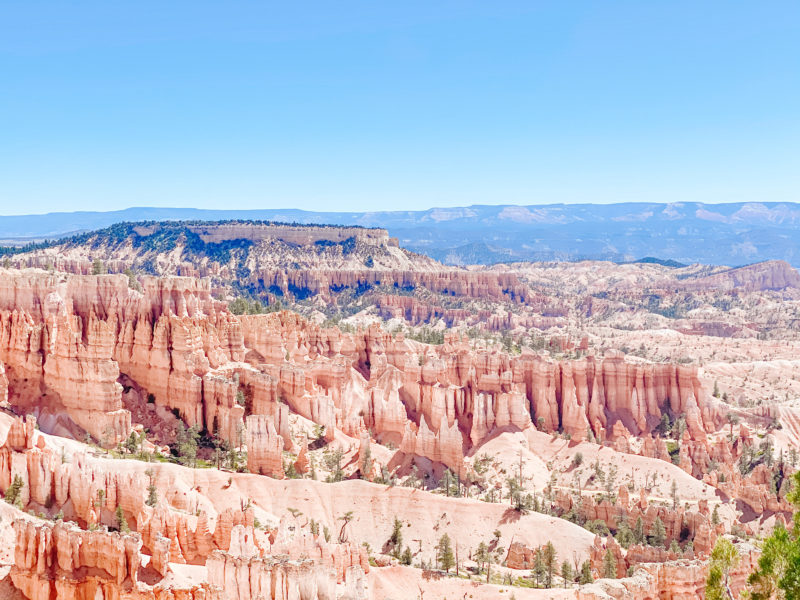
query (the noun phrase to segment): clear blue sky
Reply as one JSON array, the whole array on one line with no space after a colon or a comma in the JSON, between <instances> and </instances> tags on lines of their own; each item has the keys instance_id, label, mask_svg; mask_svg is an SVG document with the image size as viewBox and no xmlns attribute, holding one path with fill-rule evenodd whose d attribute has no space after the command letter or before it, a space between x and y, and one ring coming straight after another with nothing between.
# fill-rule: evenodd
<instances>
[{"instance_id":1,"label":"clear blue sky","mask_svg":"<svg viewBox=\"0 0 800 600\"><path fill-rule=\"evenodd\" d=\"M154 206L250 208L287 207L329 210L413 209L469 204L642 201L800 201L800 2L690 1L416 2L231 2L212 1L46 2L11 0L0 3L0 214Z\"/></svg>"}]
</instances>

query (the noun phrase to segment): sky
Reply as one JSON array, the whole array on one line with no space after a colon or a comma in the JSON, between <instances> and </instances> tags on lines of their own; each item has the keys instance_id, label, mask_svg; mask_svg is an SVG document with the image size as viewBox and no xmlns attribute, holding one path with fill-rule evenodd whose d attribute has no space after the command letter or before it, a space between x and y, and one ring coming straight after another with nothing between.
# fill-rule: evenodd
<instances>
[{"instance_id":1,"label":"sky","mask_svg":"<svg viewBox=\"0 0 800 600\"><path fill-rule=\"evenodd\" d=\"M1 0L0 5L0 215L150 206L213 208L292 208L346 211L396 210L477 204L539 204L563 202L800 201L800 2L696 1L382 2L99 1Z\"/></svg>"}]
</instances>

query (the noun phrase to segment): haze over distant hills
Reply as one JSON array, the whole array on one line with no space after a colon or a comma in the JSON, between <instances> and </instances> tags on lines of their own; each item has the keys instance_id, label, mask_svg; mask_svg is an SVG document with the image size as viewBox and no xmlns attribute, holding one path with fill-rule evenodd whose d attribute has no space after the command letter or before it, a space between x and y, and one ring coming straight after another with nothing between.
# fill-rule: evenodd
<instances>
[{"instance_id":1,"label":"haze over distant hills","mask_svg":"<svg viewBox=\"0 0 800 600\"><path fill-rule=\"evenodd\" d=\"M621 203L616 204L490 205L430 209L422 211L316 212L293 209L215 210L180 208L135 208L106 212L51 213L42 215L0 216L0 240L13 241L52 238L103 227L122 221L260 219L311 224L335 224L385 227L405 248L425 254L449 264L487 264L512 261L597 259L627 261L649 256L681 262L738 265L772 259L782 259L800 267L800 203L738 203L716 204L688 203Z\"/></svg>"}]
</instances>

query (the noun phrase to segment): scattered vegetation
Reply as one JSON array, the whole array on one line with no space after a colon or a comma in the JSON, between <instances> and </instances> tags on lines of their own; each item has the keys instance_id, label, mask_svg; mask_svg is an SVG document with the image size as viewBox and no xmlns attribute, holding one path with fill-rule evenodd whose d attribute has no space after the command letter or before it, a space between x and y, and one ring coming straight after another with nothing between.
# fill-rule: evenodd
<instances>
[{"instance_id":1,"label":"scattered vegetation","mask_svg":"<svg viewBox=\"0 0 800 600\"><path fill-rule=\"evenodd\" d=\"M22 508L22 498L21 494L24 487L24 481L19 475L15 475L5 494L5 501L10 504L20 509Z\"/></svg>"},{"instance_id":2,"label":"scattered vegetation","mask_svg":"<svg viewBox=\"0 0 800 600\"><path fill-rule=\"evenodd\" d=\"M734 596L730 588L730 571L739 563L739 554L731 541L724 537L719 537L716 542L709 561L709 572L706 580L705 593L706 600L733 600Z\"/></svg>"}]
</instances>

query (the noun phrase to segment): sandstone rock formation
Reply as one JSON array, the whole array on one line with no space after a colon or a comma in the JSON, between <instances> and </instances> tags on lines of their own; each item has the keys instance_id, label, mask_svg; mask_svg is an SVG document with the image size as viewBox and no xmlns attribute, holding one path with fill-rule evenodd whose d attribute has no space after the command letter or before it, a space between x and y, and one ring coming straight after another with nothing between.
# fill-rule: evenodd
<instances>
[{"instance_id":1,"label":"sandstone rock formation","mask_svg":"<svg viewBox=\"0 0 800 600\"><path fill-rule=\"evenodd\" d=\"M406 453L426 457L459 470L463 453L498 428L536 426L546 431L564 431L576 439L619 439L610 433L618 422L632 435L651 435L664 413L685 414L691 440L699 441L721 424L721 417L697 378L696 368L679 365L644 365L627 363L620 354L558 362L527 353L517 357L485 351L472 351L467 343L453 336L442 346L426 348L424 359L417 359L419 344L372 327L352 334L318 327L290 313L236 317L210 297L208 285L191 279L143 279L143 292L130 289L125 278L114 276L74 277L60 284L54 276L3 276L0 286L15 302L0 303L0 359L7 361L12 405L53 413L62 407L72 420L102 442L112 444L126 438L132 423L121 402L120 372L136 384L148 400L175 410L188 425L195 425L238 445L242 443L246 413L262 416L260 429L270 434L266 418L289 447L286 407L325 427L329 441L337 428L355 438L365 428L394 441ZM476 294L486 294L486 283L476 283ZM441 286L454 285L443 277Z\"/></svg>"},{"instance_id":2,"label":"sandstone rock formation","mask_svg":"<svg viewBox=\"0 0 800 600\"><path fill-rule=\"evenodd\" d=\"M779 435L763 431L789 409L736 410L747 423L734 432L729 405L709 394L707 376L698 366L628 357L615 349L595 353L587 338L547 333L547 354L447 332L430 345L372 323L354 327L327 327L288 311L236 316L212 295L210 282L189 277L139 278L134 286L125 275L60 275L2 270L0 274L0 405L25 418L8 418L7 437L0 447L0 493L21 481L17 503L41 519L12 508L17 548L11 580L28 598L222 599L366 598L365 578L375 551L384 565L398 560L381 547L392 531L371 532L369 549L347 539L348 510L364 496L414 523L430 517L432 493L448 467L458 478L456 504L439 507L426 532L405 538L414 562L432 559L422 539L448 531L466 538L464 515L488 510L481 527L503 529L506 567L529 570L539 538L527 543L516 521L532 520L504 494L510 477L531 484L531 498L546 504L538 524L549 532L569 529L597 573L606 550L615 554L619 577L645 563L647 573L611 586L640 598L697 593L705 559L717 538L735 525L752 534L791 514L784 484L795 469L786 459L772 470L761 437L789 451L793 429ZM503 271L421 272L411 269L288 269L256 264L251 275L289 299L311 293L333 302L342 288L423 286L441 296L478 299L532 309L544 301L517 277ZM208 469L196 469L112 458L168 459L178 419L203 432L199 465L220 467L219 452L247 453L247 475ZM582 489L588 474L575 473L577 492L554 462L575 456L567 469L578 470L576 446L598 457L611 456L625 466L631 487ZM558 517L604 524L614 532L641 519L647 531L661 520L667 546L675 540L681 551L634 544L624 549L611 538L599 539L588 553L587 531ZM455 322L475 317L455 307L387 294L380 310L419 324L434 317ZM325 460L325 452L338 456L340 471L331 481L356 477L389 484L379 495L357 488L323 507L318 486L378 485L364 482L322 484L309 479ZM669 463L669 477L694 485L690 503L664 501L664 491L652 490L660 463ZM530 314L498 311L480 316L490 330L524 325ZM237 232L190 230L209 244L222 244ZM267 480L271 496L291 494L295 507L270 499L252 503ZM96 447L80 445L86 435L117 453L98 457ZM378 517L364 515L359 528L387 527ZM712 518L709 501L719 506L723 522ZM498 456L482 455L492 443L503 449ZM762 518L740 523L744 511ZM536 319L562 318L556 309ZM760 456L748 469L736 464ZM760 287L782 283L777 275ZM73 439L59 444L49 434ZM342 245L351 237L326 241ZM120 444L131 440L136 452Z\"/></svg>"}]
</instances>

